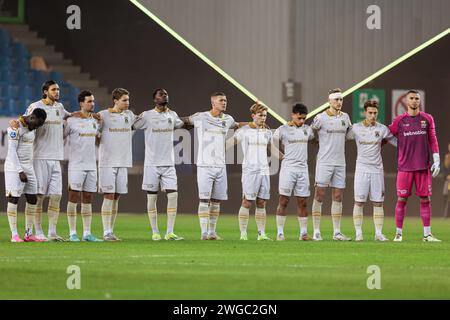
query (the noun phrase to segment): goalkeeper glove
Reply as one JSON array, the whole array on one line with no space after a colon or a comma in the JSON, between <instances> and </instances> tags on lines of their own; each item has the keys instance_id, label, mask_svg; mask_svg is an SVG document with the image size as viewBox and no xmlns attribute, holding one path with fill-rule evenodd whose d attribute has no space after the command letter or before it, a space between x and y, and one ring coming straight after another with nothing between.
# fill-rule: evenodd
<instances>
[{"instance_id":1,"label":"goalkeeper glove","mask_svg":"<svg viewBox=\"0 0 450 320\"><path fill-rule=\"evenodd\" d=\"M439 175L440 169L440 157L438 153L434 153L433 156L433 162L434 162L432 166L431 165L432 177L434 178Z\"/></svg>"}]
</instances>

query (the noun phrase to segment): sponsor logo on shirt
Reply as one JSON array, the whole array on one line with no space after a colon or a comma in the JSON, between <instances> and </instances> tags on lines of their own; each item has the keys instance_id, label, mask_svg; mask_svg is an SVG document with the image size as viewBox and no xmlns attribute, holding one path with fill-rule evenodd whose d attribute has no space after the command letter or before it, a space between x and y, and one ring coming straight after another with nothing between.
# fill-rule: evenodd
<instances>
[{"instance_id":1,"label":"sponsor logo on shirt","mask_svg":"<svg viewBox=\"0 0 450 320\"><path fill-rule=\"evenodd\" d=\"M60 117L58 116L60 116L59 110L56 110L56 116Z\"/></svg>"},{"instance_id":2,"label":"sponsor logo on shirt","mask_svg":"<svg viewBox=\"0 0 450 320\"><path fill-rule=\"evenodd\" d=\"M327 130L327 133L341 133L345 134L346 132L346 130Z\"/></svg>"},{"instance_id":3,"label":"sponsor logo on shirt","mask_svg":"<svg viewBox=\"0 0 450 320\"><path fill-rule=\"evenodd\" d=\"M129 128L109 128L109 132L114 133L130 132L132 130Z\"/></svg>"},{"instance_id":4,"label":"sponsor logo on shirt","mask_svg":"<svg viewBox=\"0 0 450 320\"><path fill-rule=\"evenodd\" d=\"M376 138L380 137L380 132L379 131L375 131L375 137L378 137Z\"/></svg>"},{"instance_id":5,"label":"sponsor logo on shirt","mask_svg":"<svg viewBox=\"0 0 450 320\"><path fill-rule=\"evenodd\" d=\"M290 144L301 143L305 143L309 142L307 140L295 139L293 140L288 140L289 145Z\"/></svg>"},{"instance_id":6,"label":"sponsor logo on shirt","mask_svg":"<svg viewBox=\"0 0 450 320\"><path fill-rule=\"evenodd\" d=\"M17 135L16 131L11 131L10 133L10 137L11 139L15 139L17 136Z\"/></svg>"},{"instance_id":7,"label":"sponsor logo on shirt","mask_svg":"<svg viewBox=\"0 0 450 320\"><path fill-rule=\"evenodd\" d=\"M94 133L79 133L79 136L82 137L94 137L97 135Z\"/></svg>"},{"instance_id":8,"label":"sponsor logo on shirt","mask_svg":"<svg viewBox=\"0 0 450 320\"><path fill-rule=\"evenodd\" d=\"M171 128L168 128L164 129L152 129L152 132L155 133L160 133L173 132L173 129Z\"/></svg>"},{"instance_id":9,"label":"sponsor logo on shirt","mask_svg":"<svg viewBox=\"0 0 450 320\"><path fill-rule=\"evenodd\" d=\"M341 120L342 127L343 126L347 125L346 124L344 120Z\"/></svg>"},{"instance_id":10,"label":"sponsor logo on shirt","mask_svg":"<svg viewBox=\"0 0 450 320\"><path fill-rule=\"evenodd\" d=\"M404 132L403 134L405 137L408 136L425 135L428 133L425 131L417 130L419 131Z\"/></svg>"},{"instance_id":11,"label":"sponsor logo on shirt","mask_svg":"<svg viewBox=\"0 0 450 320\"><path fill-rule=\"evenodd\" d=\"M377 141L360 141L359 144L362 145L375 145L380 143Z\"/></svg>"}]
</instances>

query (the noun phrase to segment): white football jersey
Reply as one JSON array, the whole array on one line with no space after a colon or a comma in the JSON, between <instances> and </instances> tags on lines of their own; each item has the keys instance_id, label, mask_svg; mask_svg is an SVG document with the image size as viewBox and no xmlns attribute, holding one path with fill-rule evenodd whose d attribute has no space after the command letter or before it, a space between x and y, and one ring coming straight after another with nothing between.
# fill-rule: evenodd
<instances>
[{"instance_id":1,"label":"white football jersey","mask_svg":"<svg viewBox=\"0 0 450 320\"><path fill-rule=\"evenodd\" d=\"M169 109L164 112L161 112L156 109L143 112L138 117L134 125L135 129L145 129L145 166L171 166L175 165L173 140L174 136L174 130L180 128L184 125L183 121L178 117L177 113Z\"/></svg>"},{"instance_id":2,"label":"white football jersey","mask_svg":"<svg viewBox=\"0 0 450 320\"><path fill-rule=\"evenodd\" d=\"M99 160L99 167L132 167L132 127L135 121L136 117L132 111L128 110L119 113L114 112L110 109L100 111L101 119L102 119L100 131Z\"/></svg>"},{"instance_id":3,"label":"white football jersey","mask_svg":"<svg viewBox=\"0 0 450 320\"><path fill-rule=\"evenodd\" d=\"M385 139L394 144L396 139L385 125L378 123L372 126L368 124L367 126L364 121L354 125L347 135L347 139L354 139L357 146L357 150L356 171L366 173L383 173L383 164L381 154L381 148L382 140Z\"/></svg>"},{"instance_id":4,"label":"white football jersey","mask_svg":"<svg viewBox=\"0 0 450 320\"><path fill-rule=\"evenodd\" d=\"M64 131L64 136L68 144L69 142L69 164L68 166L69 170L78 170L85 171L96 170L96 138L99 128L98 122L93 117L87 118L80 118L72 117L67 119Z\"/></svg>"},{"instance_id":5,"label":"white football jersey","mask_svg":"<svg viewBox=\"0 0 450 320\"><path fill-rule=\"evenodd\" d=\"M61 103L56 102L52 105L48 104L45 100L40 100L31 104L26 111L25 115L30 115L35 108L40 108L46 111L47 117L44 125L36 130L36 136L34 146L34 159L49 160L64 160L63 131L63 126L64 118L71 114L66 111Z\"/></svg>"},{"instance_id":6,"label":"white football jersey","mask_svg":"<svg viewBox=\"0 0 450 320\"><path fill-rule=\"evenodd\" d=\"M279 140L284 147L284 157L281 166L294 167L308 170L307 159L308 161L308 142L314 138L314 133L310 126L305 124L299 128L292 122L288 122L288 123L279 127L273 134L273 139Z\"/></svg>"},{"instance_id":7,"label":"white football jersey","mask_svg":"<svg viewBox=\"0 0 450 320\"><path fill-rule=\"evenodd\" d=\"M226 165L225 158L225 141L228 130L236 126L235 120L229 114L223 114L218 117L213 117L209 111L197 113L189 117L189 121L194 124L196 134L198 143L197 166L202 166L223 167Z\"/></svg>"},{"instance_id":8,"label":"white football jersey","mask_svg":"<svg viewBox=\"0 0 450 320\"><path fill-rule=\"evenodd\" d=\"M252 122L236 131L234 136L238 143L241 143L243 155L242 169L243 173L255 173L259 172L263 174L269 174L268 151L268 147L271 142L272 136L271 130L266 128L256 128Z\"/></svg>"},{"instance_id":9,"label":"white football jersey","mask_svg":"<svg viewBox=\"0 0 450 320\"><path fill-rule=\"evenodd\" d=\"M345 166L345 144L347 132L352 126L348 113L340 112L335 116L330 113L326 110L315 117L311 126L313 130L318 130L319 149L317 157L317 163L322 165Z\"/></svg>"},{"instance_id":10,"label":"white football jersey","mask_svg":"<svg viewBox=\"0 0 450 320\"><path fill-rule=\"evenodd\" d=\"M35 140L35 131L30 131L25 125L23 119L19 119L19 128L15 129L10 127L7 129L8 139L8 151L7 155L5 159L4 167L4 171L9 171L18 172L28 170L26 169L32 170L33 166L33 144Z\"/></svg>"}]
</instances>

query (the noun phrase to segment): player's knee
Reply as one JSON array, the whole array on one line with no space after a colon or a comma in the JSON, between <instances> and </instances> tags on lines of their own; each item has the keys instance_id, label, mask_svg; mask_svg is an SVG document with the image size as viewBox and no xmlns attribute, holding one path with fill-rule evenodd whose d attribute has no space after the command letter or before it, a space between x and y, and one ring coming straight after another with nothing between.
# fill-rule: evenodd
<instances>
[{"instance_id":1,"label":"player's knee","mask_svg":"<svg viewBox=\"0 0 450 320\"><path fill-rule=\"evenodd\" d=\"M105 193L104 195L104 199L110 200L114 200L114 194L110 193Z\"/></svg>"},{"instance_id":2,"label":"player's knee","mask_svg":"<svg viewBox=\"0 0 450 320\"><path fill-rule=\"evenodd\" d=\"M302 197L298 197L297 199L298 207L301 208L306 208L307 206L307 199Z\"/></svg>"},{"instance_id":3,"label":"player's knee","mask_svg":"<svg viewBox=\"0 0 450 320\"><path fill-rule=\"evenodd\" d=\"M430 197L420 197L420 202L423 203L429 203L430 201Z\"/></svg>"},{"instance_id":4,"label":"player's knee","mask_svg":"<svg viewBox=\"0 0 450 320\"><path fill-rule=\"evenodd\" d=\"M248 200L244 198L242 200L242 206L245 208L250 209L252 204L252 201Z\"/></svg>"},{"instance_id":5,"label":"player's knee","mask_svg":"<svg viewBox=\"0 0 450 320\"><path fill-rule=\"evenodd\" d=\"M120 194L116 193L115 192L113 199L114 200L119 200L120 196Z\"/></svg>"},{"instance_id":6,"label":"player's knee","mask_svg":"<svg viewBox=\"0 0 450 320\"><path fill-rule=\"evenodd\" d=\"M211 202L213 202L217 204L220 204L221 202L221 201L217 199L211 198Z\"/></svg>"},{"instance_id":7,"label":"player's knee","mask_svg":"<svg viewBox=\"0 0 450 320\"><path fill-rule=\"evenodd\" d=\"M89 192L83 192L82 195L82 202L87 204L92 203L92 201L93 193Z\"/></svg>"},{"instance_id":8,"label":"player's knee","mask_svg":"<svg viewBox=\"0 0 450 320\"><path fill-rule=\"evenodd\" d=\"M316 187L315 192L315 199L320 202L323 202L323 199L325 195L325 189L321 187Z\"/></svg>"},{"instance_id":9,"label":"player's knee","mask_svg":"<svg viewBox=\"0 0 450 320\"><path fill-rule=\"evenodd\" d=\"M383 206L383 202L372 202L373 206L376 207L382 207Z\"/></svg>"},{"instance_id":10,"label":"player's knee","mask_svg":"<svg viewBox=\"0 0 450 320\"><path fill-rule=\"evenodd\" d=\"M36 205L37 203L37 196L34 194L27 194L25 195L27 203L32 205Z\"/></svg>"},{"instance_id":11,"label":"player's knee","mask_svg":"<svg viewBox=\"0 0 450 320\"><path fill-rule=\"evenodd\" d=\"M398 197L398 201L403 202L407 202L407 198L403 197Z\"/></svg>"},{"instance_id":12,"label":"player's knee","mask_svg":"<svg viewBox=\"0 0 450 320\"><path fill-rule=\"evenodd\" d=\"M8 202L14 204L18 204L19 198L20 197L10 197L12 196L8 197Z\"/></svg>"},{"instance_id":13,"label":"player's knee","mask_svg":"<svg viewBox=\"0 0 450 320\"><path fill-rule=\"evenodd\" d=\"M279 199L279 206L285 208L286 208L289 202L289 197L283 196L281 195Z\"/></svg>"},{"instance_id":14,"label":"player's knee","mask_svg":"<svg viewBox=\"0 0 450 320\"><path fill-rule=\"evenodd\" d=\"M359 207L363 207L365 203L366 202L355 202L355 205Z\"/></svg>"},{"instance_id":15,"label":"player's knee","mask_svg":"<svg viewBox=\"0 0 450 320\"><path fill-rule=\"evenodd\" d=\"M69 201L73 203L78 203L79 201L79 196L80 192L76 191L74 191L70 190L69 193Z\"/></svg>"},{"instance_id":16,"label":"player's knee","mask_svg":"<svg viewBox=\"0 0 450 320\"><path fill-rule=\"evenodd\" d=\"M257 198L256 201L256 206L259 208L263 208L265 207L265 203L266 201L262 199Z\"/></svg>"},{"instance_id":17,"label":"player's knee","mask_svg":"<svg viewBox=\"0 0 450 320\"><path fill-rule=\"evenodd\" d=\"M342 190L340 189L333 189L332 194L332 200L338 202L342 202Z\"/></svg>"}]
</instances>

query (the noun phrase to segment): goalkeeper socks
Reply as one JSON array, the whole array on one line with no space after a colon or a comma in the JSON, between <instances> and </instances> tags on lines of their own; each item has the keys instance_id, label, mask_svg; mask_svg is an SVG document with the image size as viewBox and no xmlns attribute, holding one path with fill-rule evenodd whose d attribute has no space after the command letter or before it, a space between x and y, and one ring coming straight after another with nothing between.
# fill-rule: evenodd
<instances>
[{"instance_id":1,"label":"goalkeeper socks","mask_svg":"<svg viewBox=\"0 0 450 320\"><path fill-rule=\"evenodd\" d=\"M108 199L104 197L101 212L103 228L103 232L104 236L110 233L111 233L111 220L112 212L113 200Z\"/></svg>"},{"instance_id":2,"label":"goalkeeper socks","mask_svg":"<svg viewBox=\"0 0 450 320\"><path fill-rule=\"evenodd\" d=\"M431 230L430 226L431 220L431 205L430 201L426 201L422 202L421 200L420 205L420 213L422 220L424 228L424 235L425 237L431 234Z\"/></svg>"},{"instance_id":3,"label":"goalkeeper socks","mask_svg":"<svg viewBox=\"0 0 450 320\"><path fill-rule=\"evenodd\" d=\"M266 211L265 207L262 208L256 207L255 214L255 218L259 235L265 235L266 217Z\"/></svg>"},{"instance_id":4,"label":"goalkeeper socks","mask_svg":"<svg viewBox=\"0 0 450 320\"><path fill-rule=\"evenodd\" d=\"M214 202L211 201L209 209L209 225L208 230L209 234L215 234L216 232L216 228L217 222L220 212L220 203Z\"/></svg>"},{"instance_id":5,"label":"goalkeeper socks","mask_svg":"<svg viewBox=\"0 0 450 320\"><path fill-rule=\"evenodd\" d=\"M247 233L247 229L249 218L249 208L244 208L246 207L241 206L239 212L239 226L241 234L245 234Z\"/></svg>"},{"instance_id":6,"label":"goalkeeper socks","mask_svg":"<svg viewBox=\"0 0 450 320\"><path fill-rule=\"evenodd\" d=\"M407 202L398 200L396 205L395 212L396 227L399 229L402 229L405 215L405 209L406 203Z\"/></svg>"},{"instance_id":7,"label":"goalkeeper socks","mask_svg":"<svg viewBox=\"0 0 450 320\"><path fill-rule=\"evenodd\" d=\"M76 229L77 209L77 203L74 203L69 201L67 205L67 217L69 226L70 234L71 236L76 234Z\"/></svg>"},{"instance_id":8,"label":"goalkeeper socks","mask_svg":"<svg viewBox=\"0 0 450 320\"><path fill-rule=\"evenodd\" d=\"M342 202L334 201L332 201L331 211L332 221L333 222L334 234L340 233L340 225L342 213Z\"/></svg>"},{"instance_id":9,"label":"goalkeeper socks","mask_svg":"<svg viewBox=\"0 0 450 320\"><path fill-rule=\"evenodd\" d=\"M198 211L199 220L202 234L207 234L208 230L209 220L209 204L206 202L201 202L200 200L199 204Z\"/></svg>"},{"instance_id":10,"label":"goalkeeper socks","mask_svg":"<svg viewBox=\"0 0 450 320\"><path fill-rule=\"evenodd\" d=\"M49 223L48 232L48 236L52 236L56 235L56 228L60 211L60 205L61 195L50 195L49 197L48 210L48 219Z\"/></svg>"},{"instance_id":11,"label":"goalkeeper socks","mask_svg":"<svg viewBox=\"0 0 450 320\"><path fill-rule=\"evenodd\" d=\"M379 236L382 234L382 230L384 219L384 211L383 207L373 207L373 217L375 228L376 235Z\"/></svg>"},{"instance_id":12,"label":"goalkeeper socks","mask_svg":"<svg viewBox=\"0 0 450 320\"><path fill-rule=\"evenodd\" d=\"M167 229L166 233L169 234L169 233L173 233L175 220L176 219L177 209L177 204L178 192L167 193L167 200L168 198L167 207Z\"/></svg>"},{"instance_id":13,"label":"goalkeeper socks","mask_svg":"<svg viewBox=\"0 0 450 320\"><path fill-rule=\"evenodd\" d=\"M314 230L314 234L319 233L320 233L320 224L322 207L322 203L315 199L313 200L312 211L312 217Z\"/></svg>"},{"instance_id":14,"label":"goalkeeper socks","mask_svg":"<svg viewBox=\"0 0 450 320\"><path fill-rule=\"evenodd\" d=\"M356 233L356 236L358 236L362 235L362 231L363 215L363 207L355 204L353 210L353 220Z\"/></svg>"},{"instance_id":15,"label":"goalkeeper socks","mask_svg":"<svg viewBox=\"0 0 450 320\"><path fill-rule=\"evenodd\" d=\"M277 230L277 234L284 234L284 227L286 219L286 216L276 215Z\"/></svg>"},{"instance_id":16,"label":"goalkeeper socks","mask_svg":"<svg viewBox=\"0 0 450 320\"><path fill-rule=\"evenodd\" d=\"M147 194L147 211L152 231L153 235L154 234L160 233L159 232L157 221L157 209L156 205L157 201L157 194Z\"/></svg>"},{"instance_id":17,"label":"goalkeeper socks","mask_svg":"<svg viewBox=\"0 0 450 320\"><path fill-rule=\"evenodd\" d=\"M10 202L8 202L7 205L7 212L8 220L12 237L18 235L17 230L17 204L14 204Z\"/></svg>"},{"instance_id":18,"label":"goalkeeper socks","mask_svg":"<svg viewBox=\"0 0 450 320\"><path fill-rule=\"evenodd\" d=\"M90 203L81 203L81 213L83 224L83 237L85 237L91 234L92 211L92 204Z\"/></svg>"}]
</instances>

